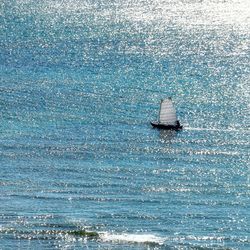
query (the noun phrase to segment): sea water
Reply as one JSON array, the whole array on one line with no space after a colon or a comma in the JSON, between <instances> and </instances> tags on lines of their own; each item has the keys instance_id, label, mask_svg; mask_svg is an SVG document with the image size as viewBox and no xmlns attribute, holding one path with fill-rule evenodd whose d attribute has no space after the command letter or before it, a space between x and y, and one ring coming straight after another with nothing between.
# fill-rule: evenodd
<instances>
[{"instance_id":1,"label":"sea water","mask_svg":"<svg viewBox=\"0 0 250 250\"><path fill-rule=\"evenodd\" d=\"M0 5L0 189L0 249L250 249L250 232L249 105L250 59L249 41L250 35L250 4L248 0L138 0L134 1L116 0L109 1L99 0L43 0L1 0ZM173 99L180 122L185 128L181 131L163 131L151 128L150 121L157 120L160 100L169 96ZM85 231L93 233L94 237L85 235Z\"/></svg>"}]
</instances>

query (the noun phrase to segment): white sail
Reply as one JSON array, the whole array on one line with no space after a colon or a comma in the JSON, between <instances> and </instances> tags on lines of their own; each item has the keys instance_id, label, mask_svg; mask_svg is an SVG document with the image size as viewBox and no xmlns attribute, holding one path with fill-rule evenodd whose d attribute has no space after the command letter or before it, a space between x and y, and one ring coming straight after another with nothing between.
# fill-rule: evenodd
<instances>
[{"instance_id":1,"label":"white sail","mask_svg":"<svg viewBox=\"0 0 250 250\"><path fill-rule=\"evenodd\" d=\"M171 98L163 100L162 100L160 108L159 122L162 124L169 125L176 125L177 120L176 111L173 105Z\"/></svg>"}]
</instances>

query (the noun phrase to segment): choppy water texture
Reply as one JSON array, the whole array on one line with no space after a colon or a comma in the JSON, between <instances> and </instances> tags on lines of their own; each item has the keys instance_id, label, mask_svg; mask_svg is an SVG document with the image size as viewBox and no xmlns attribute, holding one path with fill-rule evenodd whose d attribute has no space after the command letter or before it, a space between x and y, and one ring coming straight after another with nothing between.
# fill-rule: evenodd
<instances>
[{"instance_id":1,"label":"choppy water texture","mask_svg":"<svg viewBox=\"0 0 250 250\"><path fill-rule=\"evenodd\" d=\"M249 152L249 113L250 53L249 49L250 27L250 2L246 0L181 0L177 1L167 0L108 1L80 0L61 1L57 0L1 0L0 5L0 111L1 126L0 135L0 249L250 249ZM180 132L171 132L152 129L149 122L157 118L160 98L172 96L178 111L178 116L185 129Z\"/></svg>"}]
</instances>

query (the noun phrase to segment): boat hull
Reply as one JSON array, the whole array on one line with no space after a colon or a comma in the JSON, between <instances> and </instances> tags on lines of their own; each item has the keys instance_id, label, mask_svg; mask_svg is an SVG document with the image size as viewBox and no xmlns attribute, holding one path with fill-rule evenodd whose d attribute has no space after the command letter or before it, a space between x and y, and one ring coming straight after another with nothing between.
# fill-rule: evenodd
<instances>
[{"instance_id":1,"label":"boat hull","mask_svg":"<svg viewBox=\"0 0 250 250\"><path fill-rule=\"evenodd\" d=\"M176 125L168 125L162 124L158 122L150 122L153 127L155 128L169 130L180 130L184 127L179 124L179 123Z\"/></svg>"}]
</instances>

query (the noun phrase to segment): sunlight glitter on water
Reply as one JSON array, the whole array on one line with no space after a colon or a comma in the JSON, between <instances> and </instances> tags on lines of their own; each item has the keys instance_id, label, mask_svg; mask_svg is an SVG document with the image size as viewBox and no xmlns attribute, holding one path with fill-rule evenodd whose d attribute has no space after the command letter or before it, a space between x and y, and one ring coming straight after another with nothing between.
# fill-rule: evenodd
<instances>
[{"instance_id":1,"label":"sunlight glitter on water","mask_svg":"<svg viewBox=\"0 0 250 250\"><path fill-rule=\"evenodd\" d=\"M9 1L5 0L0 3L1 20L0 45L1 80L0 93L1 112L0 154L1 168L0 237L2 246L23 249L62 248L83 249L169 249L217 248L222 249L249 249L249 206L249 118L248 114L249 100L249 0L206 0L202 1L188 0L176 1L164 0L112 1L49 0L41 1L27 0ZM158 118L159 101L172 95L177 111L177 115L184 127L183 131L175 132L161 131L151 128L150 121ZM86 239L84 230L91 230L95 236L100 232L100 238Z\"/></svg>"}]
</instances>

